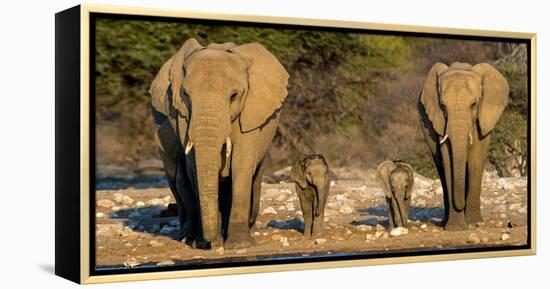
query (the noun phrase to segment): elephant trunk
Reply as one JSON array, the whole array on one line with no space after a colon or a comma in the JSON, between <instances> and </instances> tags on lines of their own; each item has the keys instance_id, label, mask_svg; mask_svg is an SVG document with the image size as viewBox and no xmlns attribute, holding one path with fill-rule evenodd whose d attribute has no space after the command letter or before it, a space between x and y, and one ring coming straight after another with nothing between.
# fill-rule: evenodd
<instances>
[{"instance_id":1,"label":"elephant trunk","mask_svg":"<svg viewBox=\"0 0 550 289\"><path fill-rule=\"evenodd\" d=\"M197 185L203 237L205 240L211 242L217 239L220 233L220 218L218 198L219 194L219 178L221 167L222 148L230 132L228 123L225 122L226 118L221 118L216 116L216 110L213 104L195 105L190 125L189 136L195 151L195 160L197 179Z\"/></svg>"},{"instance_id":2,"label":"elephant trunk","mask_svg":"<svg viewBox=\"0 0 550 289\"><path fill-rule=\"evenodd\" d=\"M453 189L452 194L453 200L453 204L456 210L460 211L465 208L466 175L466 169L467 155L469 140L468 136L470 131L468 125L455 126L456 130L450 131L449 137L452 149L452 171Z\"/></svg>"},{"instance_id":3,"label":"elephant trunk","mask_svg":"<svg viewBox=\"0 0 550 289\"><path fill-rule=\"evenodd\" d=\"M398 200L396 195L394 193L394 197L391 199L392 209L394 213L393 216L395 225L398 227L403 227L402 216L402 211L401 207L400 200Z\"/></svg>"},{"instance_id":4,"label":"elephant trunk","mask_svg":"<svg viewBox=\"0 0 550 289\"><path fill-rule=\"evenodd\" d=\"M221 163L219 150L205 147L196 142L196 148L195 152L196 156L197 180L201 219L203 236L205 240L211 242L215 240L220 232L218 200L218 176Z\"/></svg>"},{"instance_id":5,"label":"elephant trunk","mask_svg":"<svg viewBox=\"0 0 550 289\"><path fill-rule=\"evenodd\" d=\"M316 190L317 205L314 209L314 213L315 217L320 217L326 205L328 194L330 187L330 182L328 182L328 177L327 180L318 180L314 181L315 190Z\"/></svg>"}]
</instances>

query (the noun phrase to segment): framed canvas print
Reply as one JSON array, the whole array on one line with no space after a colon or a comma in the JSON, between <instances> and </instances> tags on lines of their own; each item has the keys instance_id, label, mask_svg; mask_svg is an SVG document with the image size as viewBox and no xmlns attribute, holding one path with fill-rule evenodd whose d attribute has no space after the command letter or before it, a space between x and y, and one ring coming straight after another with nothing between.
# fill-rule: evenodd
<instances>
[{"instance_id":1,"label":"framed canvas print","mask_svg":"<svg viewBox=\"0 0 550 289\"><path fill-rule=\"evenodd\" d=\"M81 5L56 13L56 274L79 283L91 283L414 262L535 254L535 34L288 18L214 14L138 8Z\"/></svg>"}]
</instances>

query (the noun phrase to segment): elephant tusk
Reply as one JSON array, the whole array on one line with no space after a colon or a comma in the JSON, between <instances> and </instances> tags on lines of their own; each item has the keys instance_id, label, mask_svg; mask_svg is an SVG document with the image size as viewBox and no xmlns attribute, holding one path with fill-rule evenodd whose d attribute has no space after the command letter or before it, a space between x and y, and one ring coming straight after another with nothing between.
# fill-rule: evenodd
<instances>
[{"instance_id":1,"label":"elephant tusk","mask_svg":"<svg viewBox=\"0 0 550 289\"><path fill-rule=\"evenodd\" d=\"M445 134L441 140L440 139L440 144L443 144L448 138L448 134Z\"/></svg>"},{"instance_id":2,"label":"elephant tusk","mask_svg":"<svg viewBox=\"0 0 550 289\"><path fill-rule=\"evenodd\" d=\"M230 159L229 158L231 154L232 148L232 144L231 139L228 135L226 138L226 159Z\"/></svg>"},{"instance_id":3,"label":"elephant tusk","mask_svg":"<svg viewBox=\"0 0 550 289\"><path fill-rule=\"evenodd\" d=\"M469 135L469 142L471 146L473 144L473 140L472 135L470 130Z\"/></svg>"},{"instance_id":4,"label":"elephant tusk","mask_svg":"<svg viewBox=\"0 0 550 289\"><path fill-rule=\"evenodd\" d=\"M186 146L185 151L185 155L188 155L191 150L193 146L193 142L190 140L189 140Z\"/></svg>"}]
</instances>

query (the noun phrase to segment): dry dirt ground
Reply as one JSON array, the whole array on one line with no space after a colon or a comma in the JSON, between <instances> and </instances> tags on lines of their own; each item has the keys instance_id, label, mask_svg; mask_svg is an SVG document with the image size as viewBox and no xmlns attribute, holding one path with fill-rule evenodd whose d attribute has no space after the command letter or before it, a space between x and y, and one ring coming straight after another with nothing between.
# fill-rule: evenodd
<instances>
[{"instance_id":1,"label":"dry dirt ground","mask_svg":"<svg viewBox=\"0 0 550 289\"><path fill-rule=\"evenodd\" d=\"M325 230L324 235L313 239L305 239L301 232L303 226L299 201L294 192L294 186L291 182L263 183L260 212L256 225L251 231L258 244L252 248L237 250L224 250L220 247L209 250L194 249L175 239L180 226L177 217L159 217L173 199L169 188L154 188L138 189L133 187L115 190L96 190L96 268L112 268L183 264L253 260L302 256L336 255L411 250L434 250L445 248L487 247L524 245L527 241L527 185L525 177L499 178L495 173L485 172L481 200L484 223L469 227L466 231L453 232L445 231L439 226L444 214L442 192L439 180L432 180L415 174L415 189L413 193L409 218L410 222L408 232L392 232L388 229L387 209L384 197L373 170L347 169L335 169L336 178L332 183L325 215ZM288 169L278 172L274 179L284 179Z\"/></svg>"}]
</instances>

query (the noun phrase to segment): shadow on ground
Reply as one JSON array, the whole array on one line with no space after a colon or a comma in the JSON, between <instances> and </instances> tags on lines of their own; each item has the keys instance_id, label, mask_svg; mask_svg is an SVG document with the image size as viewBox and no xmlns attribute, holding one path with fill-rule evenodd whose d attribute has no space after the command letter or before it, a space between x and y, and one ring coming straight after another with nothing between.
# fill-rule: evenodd
<instances>
[{"instance_id":1,"label":"shadow on ground","mask_svg":"<svg viewBox=\"0 0 550 289\"><path fill-rule=\"evenodd\" d=\"M354 220L351 224L355 226L364 225L375 226L379 224L387 228L389 227L388 212L386 205L378 205L378 206L361 209L359 211L362 216L366 216L366 218L359 220ZM408 219L412 221L429 222L439 226L444 216L444 208L440 207L410 207Z\"/></svg>"},{"instance_id":2,"label":"shadow on ground","mask_svg":"<svg viewBox=\"0 0 550 289\"><path fill-rule=\"evenodd\" d=\"M270 227L283 230L294 230L298 231L302 233L304 232L304 225L303 221L296 217L295 218L287 220L271 220L267 223L267 227Z\"/></svg>"},{"instance_id":3,"label":"shadow on ground","mask_svg":"<svg viewBox=\"0 0 550 289\"><path fill-rule=\"evenodd\" d=\"M119 210L112 212L108 215L108 219L116 219L123 220L123 225L128 227L134 231L149 233L156 236L168 236L177 241L179 237L180 227L178 216L167 217L163 217L163 212L167 209L163 206L154 205L138 208L132 208Z\"/></svg>"}]
</instances>

